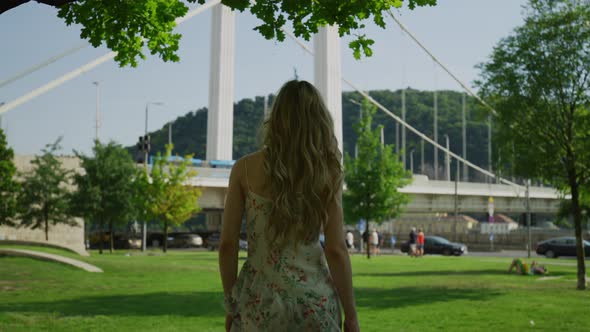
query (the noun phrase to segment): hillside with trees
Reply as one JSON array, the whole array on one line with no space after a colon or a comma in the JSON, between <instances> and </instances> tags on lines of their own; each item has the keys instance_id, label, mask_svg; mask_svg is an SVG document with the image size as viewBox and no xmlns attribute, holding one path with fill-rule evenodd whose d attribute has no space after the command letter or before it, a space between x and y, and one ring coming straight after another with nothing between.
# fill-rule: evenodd
<instances>
[{"instance_id":1,"label":"hillside with trees","mask_svg":"<svg viewBox=\"0 0 590 332\"><path fill-rule=\"evenodd\" d=\"M234 109L233 150L233 158L237 159L256 150L260 146L261 138L260 129L263 121L264 111L264 97L260 96L251 99L243 99L235 103ZM176 119L172 125L174 150L173 154L181 155L192 154L194 158L205 159L206 149L207 108L201 108ZM461 126L462 102L462 93L454 91L438 91L438 131L439 143L445 145L444 134L449 134L451 151L461 154L462 149ZM472 98L467 96L467 160L487 169L487 112ZM432 91L422 91L409 88L406 91L406 116L407 122L430 137L433 137L433 109L434 99ZM362 101L362 97L357 92L343 92L343 131L345 152L354 157L355 145L357 136L352 125L359 122L359 107L350 100ZM373 98L397 115L401 115L401 91L376 90L368 92ZM384 125L385 144L396 144L396 127L395 120L378 110L373 119L374 126ZM410 151L414 148L414 172L420 174L420 138L406 130L407 147L406 168L410 167ZM166 124L160 130L150 133L152 142L152 154L165 152L164 145L168 143L168 128ZM433 147L425 143L424 154L425 170L432 178L433 166ZM438 151L439 178L444 166L444 152ZM482 176L470 170L470 179L485 180ZM128 147L133 155L137 156L136 147ZM401 146L401 126L399 126L399 143ZM272 104L273 96L270 94L268 104Z\"/></svg>"}]
</instances>

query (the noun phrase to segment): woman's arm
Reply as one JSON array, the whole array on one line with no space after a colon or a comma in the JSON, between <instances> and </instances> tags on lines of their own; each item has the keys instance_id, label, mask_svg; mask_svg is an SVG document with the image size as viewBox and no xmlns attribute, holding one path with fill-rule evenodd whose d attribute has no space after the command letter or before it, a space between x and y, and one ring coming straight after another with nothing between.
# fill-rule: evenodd
<instances>
[{"instance_id":1,"label":"woman's arm","mask_svg":"<svg viewBox=\"0 0 590 332\"><path fill-rule=\"evenodd\" d=\"M222 229L219 250L219 264L224 293L227 299L231 294L231 290L237 278L238 264L239 237L240 233L242 217L245 204L245 197L241 183L243 178L244 160L240 159L235 164L232 169L230 176L228 190L224 208Z\"/></svg>"},{"instance_id":2,"label":"woman's arm","mask_svg":"<svg viewBox=\"0 0 590 332\"><path fill-rule=\"evenodd\" d=\"M345 316L345 324L353 324L352 330L357 330L358 324L356 314L356 308L352 284L352 273L350 260L344 239L343 224L343 215L341 203L341 198L342 192L340 188L334 200L330 203L328 213L328 221L325 230L325 253L332 278L342 304Z\"/></svg>"}]
</instances>

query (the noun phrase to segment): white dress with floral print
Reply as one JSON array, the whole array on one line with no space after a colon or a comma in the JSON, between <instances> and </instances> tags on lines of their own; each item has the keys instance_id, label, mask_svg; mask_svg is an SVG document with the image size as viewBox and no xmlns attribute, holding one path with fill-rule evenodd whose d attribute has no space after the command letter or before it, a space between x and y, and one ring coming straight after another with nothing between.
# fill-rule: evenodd
<instances>
[{"instance_id":1,"label":"white dress with floral print","mask_svg":"<svg viewBox=\"0 0 590 332\"><path fill-rule=\"evenodd\" d=\"M248 239L248 255L232 291L232 297L235 304L231 331L340 331L341 321L339 303L326 262L324 254L319 242L309 245L300 244L296 251L294 246L288 246L280 250L270 249L264 235L272 202L266 198L249 191L246 200L247 231Z\"/></svg>"}]
</instances>

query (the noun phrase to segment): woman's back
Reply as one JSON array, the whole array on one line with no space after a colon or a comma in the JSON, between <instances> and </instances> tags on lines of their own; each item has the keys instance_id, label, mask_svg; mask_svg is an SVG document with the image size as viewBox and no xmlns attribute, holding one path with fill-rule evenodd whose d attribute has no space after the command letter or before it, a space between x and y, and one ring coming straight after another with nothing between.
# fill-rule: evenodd
<instances>
[{"instance_id":1,"label":"woman's back","mask_svg":"<svg viewBox=\"0 0 590 332\"><path fill-rule=\"evenodd\" d=\"M219 259L226 306L226 329L234 331L273 331L277 330L302 331L339 331L341 324L339 301L342 305L346 316L345 325L352 331L358 330L352 287L350 262L344 241L341 196L342 181L341 156L335 135L332 118L317 89L307 82L294 80L283 85L273 102L272 110L264 122L264 148L237 161L231 171L224 210ZM248 257L237 277L238 255L238 244L244 210L248 240ZM320 247L319 240L321 230L325 235L325 251Z\"/></svg>"},{"instance_id":2,"label":"woman's back","mask_svg":"<svg viewBox=\"0 0 590 332\"><path fill-rule=\"evenodd\" d=\"M236 311L240 314L234 321L232 330L262 331L287 330L298 331L305 330L338 331L340 324L338 298L334 289L323 251L318 241L307 244L287 240L280 246L267 241L268 224L271 220L272 199L265 184L268 180L261 165L262 151L243 158L246 182L246 225L248 244L248 257L232 290L232 297L239 299L236 304Z\"/></svg>"}]
</instances>

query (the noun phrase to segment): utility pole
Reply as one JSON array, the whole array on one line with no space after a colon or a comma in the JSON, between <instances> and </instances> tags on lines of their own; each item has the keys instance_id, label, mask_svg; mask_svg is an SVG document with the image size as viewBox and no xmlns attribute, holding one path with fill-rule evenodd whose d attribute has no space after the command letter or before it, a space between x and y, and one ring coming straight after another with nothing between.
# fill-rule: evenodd
<instances>
[{"instance_id":1,"label":"utility pole","mask_svg":"<svg viewBox=\"0 0 590 332\"><path fill-rule=\"evenodd\" d=\"M464 92L462 95L462 156L464 160L467 160L467 155L466 134L466 96ZM464 161L463 164L463 181L466 182L468 181L468 170L467 165Z\"/></svg>"},{"instance_id":2,"label":"utility pole","mask_svg":"<svg viewBox=\"0 0 590 332\"><path fill-rule=\"evenodd\" d=\"M406 125L402 126L401 139L402 149L401 147L402 157L402 162L404 170L406 169L406 130L405 126ZM405 94L406 90L404 87L401 92L402 112L402 119L405 124L406 121L406 96Z\"/></svg>"},{"instance_id":3,"label":"utility pole","mask_svg":"<svg viewBox=\"0 0 590 332\"><path fill-rule=\"evenodd\" d=\"M530 258L531 256L531 221L530 200L530 183L531 183L530 179L526 179L526 210L527 236L527 257Z\"/></svg>"},{"instance_id":4,"label":"utility pole","mask_svg":"<svg viewBox=\"0 0 590 332\"><path fill-rule=\"evenodd\" d=\"M384 147L384 128L382 125L381 130L381 146ZM404 168L405 170L405 167Z\"/></svg>"}]
</instances>

